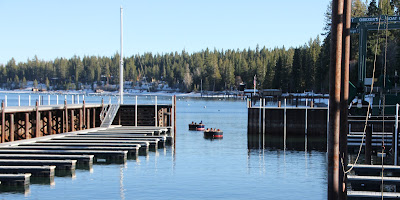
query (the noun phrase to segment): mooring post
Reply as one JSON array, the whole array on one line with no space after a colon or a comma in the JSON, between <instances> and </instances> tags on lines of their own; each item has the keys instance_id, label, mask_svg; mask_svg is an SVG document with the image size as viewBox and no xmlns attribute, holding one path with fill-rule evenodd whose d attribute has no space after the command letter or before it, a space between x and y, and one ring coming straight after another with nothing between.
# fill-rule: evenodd
<instances>
[{"instance_id":1,"label":"mooring post","mask_svg":"<svg viewBox=\"0 0 400 200\"><path fill-rule=\"evenodd\" d=\"M75 104L75 96L73 95L71 95L71 101L72 103L70 104Z\"/></svg>"},{"instance_id":2,"label":"mooring post","mask_svg":"<svg viewBox=\"0 0 400 200\"><path fill-rule=\"evenodd\" d=\"M93 108L92 114L93 112L92 117L92 125L93 123L92 128L94 128L96 127L96 122L95 124L96 120L96 108Z\"/></svg>"},{"instance_id":3,"label":"mooring post","mask_svg":"<svg viewBox=\"0 0 400 200\"><path fill-rule=\"evenodd\" d=\"M5 107L7 107L7 95L5 95Z\"/></svg>"},{"instance_id":4,"label":"mooring post","mask_svg":"<svg viewBox=\"0 0 400 200\"><path fill-rule=\"evenodd\" d=\"M15 128L14 119L14 113L10 113L10 122L9 127L10 125L9 132L9 140L10 142L14 141Z\"/></svg>"},{"instance_id":5,"label":"mooring post","mask_svg":"<svg viewBox=\"0 0 400 200\"><path fill-rule=\"evenodd\" d=\"M372 142L372 134L373 130L372 129L372 125L370 124L368 124L366 130L365 147L365 164L370 165L371 165L371 160Z\"/></svg>"},{"instance_id":6,"label":"mooring post","mask_svg":"<svg viewBox=\"0 0 400 200\"><path fill-rule=\"evenodd\" d=\"M28 106L31 106L31 95L29 95L28 98Z\"/></svg>"},{"instance_id":7,"label":"mooring post","mask_svg":"<svg viewBox=\"0 0 400 200\"><path fill-rule=\"evenodd\" d=\"M1 128L2 126L1 131L1 143L4 143L5 141L5 122L6 124L5 119L5 105L3 100L1 104L2 110L2 121Z\"/></svg>"},{"instance_id":8,"label":"mooring post","mask_svg":"<svg viewBox=\"0 0 400 200\"><path fill-rule=\"evenodd\" d=\"M260 136L261 138L262 123L261 124L262 118L262 112L261 114L262 110L262 101L260 97L259 102L259 107L258 112L259 110L258 114L259 112L259 119L258 123L259 131L258 129L259 137L259 141L261 141L261 140Z\"/></svg>"},{"instance_id":9,"label":"mooring post","mask_svg":"<svg viewBox=\"0 0 400 200\"><path fill-rule=\"evenodd\" d=\"M31 124L30 123L29 112L25 112L25 139L29 139L31 138L30 129Z\"/></svg>"},{"instance_id":10,"label":"mooring post","mask_svg":"<svg viewBox=\"0 0 400 200\"><path fill-rule=\"evenodd\" d=\"M56 95L56 104L59 105L59 97L60 96Z\"/></svg>"},{"instance_id":11,"label":"mooring post","mask_svg":"<svg viewBox=\"0 0 400 200\"><path fill-rule=\"evenodd\" d=\"M308 104L308 100L306 97L305 108L305 135L307 135L308 131L308 107L307 109Z\"/></svg>"},{"instance_id":12,"label":"mooring post","mask_svg":"<svg viewBox=\"0 0 400 200\"><path fill-rule=\"evenodd\" d=\"M278 106L280 109L281 105L281 101L278 101Z\"/></svg>"},{"instance_id":13,"label":"mooring post","mask_svg":"<svg viewBox=\"0 0 400 200\"><path fill-rule=\"evenodd\" d=\"M284 100L284 150L286 150L286 139L287 135L286 130L287 132L287 126L286 128L287 124L287 121L286 123L287 117L286 102L286 97Z\"/></svg>"},{"instance_id":14,"label":"mooring post","mask_svg":"<svg viewBox=\"0 0 400 200\"><path fill-rule=\"evenodd\" d=\"M37 101L38 103L39 106L41 102L41 96L39 94L38 99Z\"/></svg>"},{"instance_id":15,"label":"mooring post","mask_svg":"<svg viewBox=\"0 0 400 200\"><path fill-rule=\"evenodd\" d=\"M35 136L36 138L41 136L40 131L40 118L39 105L39 101L36 101L36 117L35 132Z\"/></svg>"},{"instance_id":16,"label":"mooring post","mask_svg":"<svg viewBox=\"0 0 400 200\"><path fill-rule=\"evenodd\" d=\"M67 104L67 100L65 97L64 104L64 113L65 123L64 121L65 128L65 132L69 132L68 123L68 111Z\"/></svg>"},{"instance_id":17,"label":"mooring post","mask_svg":"<svg viewBox=\"0 0 400 200\"><path fill-rule=\"evenodd\" d=\"M82 107L83 111L83 124L82 128L85 129L87 129L88 128L86 124L85 126L84 123L86 123L87 116L86 112L85 101L83 97L83 109Z\"/></svg>"},{"instance_id":18,"label":"mooring post","mask_svg":"<svg viewBox=\"0 0 400 200\"><path fill-rule=\"evenodd\" d=\"M20 95L18 95L18 106L20 106Z\"/></svg>"},{"instance_id":19,"label":"mooring post","mask_svg":"<svg viewBox=\"0 0 400 200\"><path fill-rule=\"evenodd\" d=\"M47 131L49 135L50 135L54 134L53 130L52 111L48 111L47 127Z\"/></svg>"},{"instance_id":20,"label":"mooring post","mask_svg":"<svg viewBox=\"0 0 400 200\"><path fill-rule=\"evenodd\" d=\"M137 121L138 109L137 111L138 107L138 98L136 95L135 100L135 127L137 127L138 123L137 125Z\"/></svg>"},{"instance_id":21,"label":"mooring post","mask_svg":"<svg viewBox=\"0 0 400 200\"><path fill-rule=\"evenodd\" d=\"M262 145L264 150L265 140L265 119L266 115L265 110L266 105L265 98L263 100L263 121L262 119L263 123L263 132L262 139L263 137L262 143L263 141Z\"/></svg>"},{"instance_id":22,"label":"mooring post","mask_svg":"<svg viewBox=\"0 0 400 200\"><path fill-rule=\"evenodd\" d=\"M174 128L174 146L175 148L176 140L176 95L174 95L174 101L173 105L174 109L174 126L173 124Z\"/></svg>"},{"instance_id":23,"label":"mooring post","mask_svg":"<svg viewBox=\"0 0 400 200\"><path fill-rule=\"evenodd\" d=\"M78 130L82 130L83 126L83 120L84 122L83 115L83 108L80 108L79 111L79 123Z\"/></svg>"},{"instance_id":24,"label":"mooring post","mask_svg":"<svg viewBox=\"0 0 400 200\"><path fill-rule=\"evenodd\" d=\"M157 117L158 113L157 100L157 96L155 96L155 127L159 126L158 125L157 121L158 123L158 115Z\"/></svg>"},{"instance_id":25,"label":"mooring post","mask_svg":"<svg viewBox=\"0 0 400 200\"><path fill-rule=\"evenodd\" d=\"M394 165L398 165L398 125L399 109L399 104L396 104L396 114L395 125L395 129L394 146ZM393 141L392 142L393 144Z\"/></svg>"},{"instance_id":26,"label":"mooring post","mask_svg":"<svg viewBox=\"0 0 400 200\"><path fill-rule=\"evenodd\" d=\"M80 99L78 94L77 96L77 104L81 103L80 102Z\"/></svg>"}]
</instances>

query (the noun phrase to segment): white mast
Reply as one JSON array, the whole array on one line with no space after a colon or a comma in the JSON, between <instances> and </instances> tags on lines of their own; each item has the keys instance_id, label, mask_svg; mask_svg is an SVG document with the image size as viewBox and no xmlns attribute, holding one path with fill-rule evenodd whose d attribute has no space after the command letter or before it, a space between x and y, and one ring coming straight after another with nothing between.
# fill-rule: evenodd
<instances>
[{"instance_id":1,"label":"white mast","mask_svg":"<svg viewBox=\"0 0 400 200\"><path fill-rule=\"evenodd\" d=\"M120 103L123 104L123 9L121 4L120 11Z\"/></svg>"}]
</instances>

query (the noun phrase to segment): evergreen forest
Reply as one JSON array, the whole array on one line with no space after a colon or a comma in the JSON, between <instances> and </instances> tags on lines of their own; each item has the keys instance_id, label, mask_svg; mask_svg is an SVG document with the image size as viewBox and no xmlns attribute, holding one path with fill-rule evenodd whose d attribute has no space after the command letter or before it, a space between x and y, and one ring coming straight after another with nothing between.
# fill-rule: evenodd
<instances>
[{"instance_id":1,"label":"evergreen forest","mask_svg":"<svg viewBox=\"0 0 400 200\"><path fill-rule=\"evenodd\" d=\"M148 82L166 82L170 87L179 89L183 92L200 91L201 84L203 90L215 91L236 90L240 83L245 83L248 88L253 88L253 81L256 76L257 88L280 89L284 92L298 92L311 91L323 93L328 93L328 78L330 58L330 19L331 8L328 4L325 16L325 27L321 34L323 39L319 36L312 38L302 46L296 47L281 47L269 48L257 46L253 49L229 49L225 50L207 49L191 53L184 51L161 54L145 53L141 55L133 55L129 57L124 57L124 80L136 84L144 80ZM13 57L4 65L0 66L0 83L3 88L14 89L26 87L28 81L33 81L35 85L42 83L55 90L81 89L83 85L91 85L104 86L108 84L117 84L119 80L119 54L115 53L112 57L100 56L90 56L66 58L62 57L47 61L41 59L36 56L32 59L17 64ZM388 78L394 78L395 72L400 70L400 30L390 30L386 36L386 31L368 31L367 60L367 77L372 77L373 64L375 51L377 55L376 70L375 78L383 73L383 67L385 63L385 41L388 37L386 61ZM400 7L399 1L393 0L372 0L368 1L352 0L352 17L360 17L386 15L399 15ZM355 82L357 78L358 34L351 34L350 81ZM378 41L378 48L374 47Z\"/></svg>"}]
</instances>

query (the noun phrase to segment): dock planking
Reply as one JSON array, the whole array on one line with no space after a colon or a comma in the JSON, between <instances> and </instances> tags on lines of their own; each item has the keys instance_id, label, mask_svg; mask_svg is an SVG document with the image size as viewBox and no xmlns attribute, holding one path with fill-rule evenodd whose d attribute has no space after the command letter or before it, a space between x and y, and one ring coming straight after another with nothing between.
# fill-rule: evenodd
<instances>
[{"instance_id":1,"label":"dock planking","mask_svg":"<svg viewBox=\"0 0 400 200\"><path fill-rule=\"evenodd\" d=\"M12 154L60 154L71 155L69 154L78 155L94 155L96 160L97 158L95 157L100 157L112 160L113 159L124 160L126 161L128 153L128 151L120 151L100 150L40 150L20 149L16 149L18 148L12 149L5 149L1 148L0 151L0 155L1 153Z\"/></svg>"},{"instance_id":2,"label":"dock planking","mask_svg":"<svg viewBox=\"0 0 400 200\"><path fill-rule=\"evenodd\" d=\"M347 191L347 197L354 199L356 198L363 199L367 198L376 199L382 199L380 198L389 199L396 199L400 198L400 193L388 192L381 192L363 191Z\"/></svg>"},{"instance_id":3,"label":"dock planking","mask_svg":"<svg viewBox=\"0 0 400 200\"><path fill-rule=\"evenodd\" d=\"M0 173L3 174L14 174L29 173L33 176L31 177L54 177L55 173L55 170L56 166L0 166Z\"/></svg>"},{"instance_id":4,"label":"dock planking","mask_svg":"<svg viewBox=\"0 0 400 200\"><path fill-rule=\"evenodd\" d=\"M77 161L76 165L92 165L93 161L94 155L68 155L48 154L1 154L0 152L0 159L4 159L25 160L23 159L32 160L75 160Z\"/></svg>"},{"instance_id":5,"label":"dock planking","mask_svg":"<svg viewBox=\"0 0 400 200\"><path fill-rule=\"evenodd\" d=\"M18 159L0 159L0 166L52 166L50 165L56 166L56 170L75 170L76 166L76 160L36 160Z\"/></svg>"},{"instance_id":6,"label":"dock planking","mask_svg":"<svg viewBox=\"0 0 400 200\"><path fill-rule=\"evenodd\" d=\"M158 141L156 140L152 141L134 140L118 140L102 138L94 139L86 139L72 138L68 139L64 138L59 138L59 139L43 141L39 141L36 143L124 143L135 144L139 144L144 147L148 146L150 147L157 148Z\"/></svg>"}]
</instances>

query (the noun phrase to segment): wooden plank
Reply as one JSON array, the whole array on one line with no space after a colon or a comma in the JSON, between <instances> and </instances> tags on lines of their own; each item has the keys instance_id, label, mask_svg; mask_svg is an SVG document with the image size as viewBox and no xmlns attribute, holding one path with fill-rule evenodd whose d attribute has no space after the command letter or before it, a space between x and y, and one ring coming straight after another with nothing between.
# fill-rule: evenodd
<instances>
[{"instance_id":1,"label":"wooden plank","mask_svg":"<svg viewBox=\"0 0 400 200\"><path fill-rule=\"evenodd\" d=\"M11 147L5 147L0 149L20 149L43 150L99 150L114 151L118 151L123 150L121 151L137 152L139 148L139 147L136 146L132 147L119 147L111 146L113 147L91 146L15 146Z\"/></svg>"},{"instance_id":2,"label":"wooden plank","mask_svg":"<svg viewBox=\"0 0 400 200\"><path fill-rule=\"evenodd\" d=\"M0 166L0 173L2 174L13 173L11 174L20 173L29 173L33 176L38 177L54 177L55 169L57 167L53 166Z\"/></svg>"},{"instance_id":3,"label":"wooden plank","mask_svg":"<svg viewBox=\"0 0 400 200\"><path fill-rule=\"evenodd\" d=\"M126 151L119 151L99 150L37 150L17 149L4 149L0 148L0 154L49 154L70 155L94 155L95 157L100 156L106 156L115 157L120 159L124 159L126 160L128 152Z\"/></svg>"},{"instance_id":4,"label":"wooden plank","mask_svg":"<svg viewBox=\"0 0 400 200\"><path fill-rule=\"evenodd\" d=\"M399 184L400 182L400 177L390 177L372 176L364 176L348 175L347 178L349 182L355 182L372 183L381 183L383 178L383 181L385 184L390 183L395 183Z\"/></svg>"},{"instance_id":5,"label":"wooden plank","mask_svg":"<svg viewBox=\"0 0 400 200\"><path fill-rule=\"evenodd\" d=\"M373 198L380 199L382 196L383 193L383 198L400 198L400 193L388 192L379 192L361 191L347 191L347 197L354 198Z\"/></svg>"},{"instance_id":6,"label":"wooden plank","mask_svg":"<svg viewBox=\"0 0 400 200\"><path fill-rule=\"evenodd\" d=\"M106 139L82 139L73 139L61 138L59 139L54 139L50 140L38 141L35 143L124 143L139 144L143 146L152 146L156 145L158 141L152 141L134 140L118 140L112 139L114 140Z\"/></svg>"},{"instance_id":7,"label":"wooden plank","mask_svg":"<svg viewBox=\"0 0 400 200\"><path fill-rule=\"evenodd\" d=\"M30 184L30 180L31 174L29 173L24 173L22 174L0 174L0 177L1 185L28 185Z\"/></svg>"},{"instance_id":8,"label":"wooden plank","mask_svg":"<svg viewBox=\"0 0 400 200\"><path fill-rule=\"evenodd\" d=\"M56 169L61 170L75 170L76 166L77 160L39 160L19 159L0 159L0 166L47 166L51 165L56 166Z\"/></svg>"},{"instance_id":9,"label":"wooden plank","mask_svg":"<svg viewBox=\"0 0 400 200\"><path fill-rule=\"evenodd\" d=\"M347 166L352 167L356 170L359 169L366 170L370 170L381 171L382 169L382 165L368 165L358 164L356 165L350 164ZM390 165L383 165L384 170L387 171L400 171L400 166Z\"/></svg>"},{"instance_id":10,"label":"wooden plank","mask_svg":"<svg viewBox=\"0 0 400 200\"><path fill-rule=\"evenodd\" d=\"M17 152L13 154L0 154L0 159L12 159L17 160L21 159L38 160L76 160L78 165L79 164L89 164L89 165L93 164L93 161L94 155L67 155L47 154L18 154L18 152Z\"/></svg>"}]
</instances>

